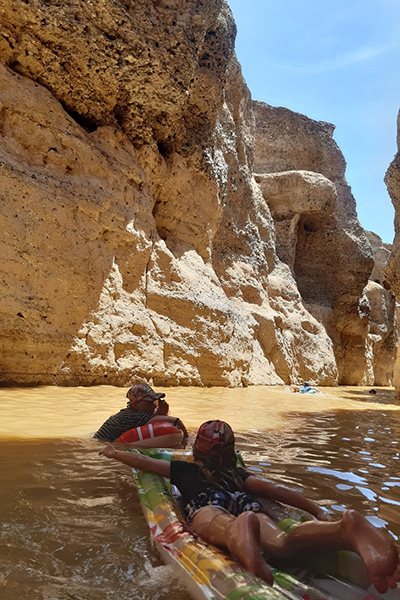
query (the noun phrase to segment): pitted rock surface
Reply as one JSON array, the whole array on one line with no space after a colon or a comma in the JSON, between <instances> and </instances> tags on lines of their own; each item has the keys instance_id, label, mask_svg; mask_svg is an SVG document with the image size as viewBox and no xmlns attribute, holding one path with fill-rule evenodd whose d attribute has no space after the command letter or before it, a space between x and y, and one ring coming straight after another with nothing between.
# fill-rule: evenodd
<instances>
[{"instance_id":1,"label":"pitted rock surface","mask_svg":"<svg viewBox=\"0 0 400 600\"><path fill-rule=\"evenodd\" d=\"M400 112L399 110L397 121L397 152L386 173L385 180L395 211L394 223L395 235L392 250L385 272L385 277L392 289L398 301L400 302ZM396 391L396 396L400 398L400 351L398 350L393 379Z\"/></svg>"},{"instance_id":2,"label":"pitted rock surface","mask_svg":"<svg viewBox=\"0 0 400 600\"><path fill-rule=\"evenodd\" d=\"M284 108L275 108L261 102L254 102L256 125L255 172L266 202L270 208L275 222L278 255L291 269L306 307L325 327L334 343L340 384L371 384L376 381L369 346L369 307L362 291L368 282L374 263L371 245L357 218L355 200L345 178L345 160L333 137L334 125L314 120ZM389 327L393 328L393 313Z\"/></svg>"},{"instance_id":3,"label":"pitted rock surface","mask_svg":"<svg viewBox=\"0 0 400 600\"><path fill-rule=\"evenodd\" d=\"M287 112L284 119L293 124L283 143L280 122L266 134L255 136L257 114L234 53L235 24L224 0L181 0L76 2L60 3L35 0L25 3L11 1L0 7L2 30L0 40L0 175L2 250L0 312L1 383L86 385L104 383L129 386L135 378L161 385L236 385L288 383L303 378L322 385L333 385L340 381L358 383L375 375L363 352L354 355L354 339L358 336L365 348L369 320L367 308L360 319L360 299L372 267L371 249L355 216L355 202L344 179L345 161L332 139L333 127ZM344 356L352 351L355 364L346 370ZM306 151L298 153L299 138Z\"/></svg>"}]
</instances>

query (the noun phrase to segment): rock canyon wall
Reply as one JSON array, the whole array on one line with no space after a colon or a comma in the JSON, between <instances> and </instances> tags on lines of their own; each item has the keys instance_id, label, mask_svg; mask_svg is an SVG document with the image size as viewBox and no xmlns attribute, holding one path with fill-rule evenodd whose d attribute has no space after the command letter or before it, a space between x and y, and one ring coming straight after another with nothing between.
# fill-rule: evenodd
<instances>
[{"instance_id":1,"label":"rock canyon wall","mask_svg":"<svg viewBox=\"0 0 400 600\"><path fill-rule=\"evenodd\" d=\"M332 138L333 127L292 112L252 101L234 52L235 23L224 0L103 0L97 3L0 0L0 180L1 214L0 380L3 384L128 385L137 378L159 385L215 385L282 384L305 378L321 385L390 383L395 343L393 297L382 292L383 280L367 283L382 244L366 235L357 220L355 202L344 176L345 160Z\"/></svg>"},{"instance_id":2,"label":"rock canyon wall","mask_svg":"<svg viewBox=\"0 0 400 600\"><path fill-rule=\"evenodd\" d=\"M397 120L397 152L392 162L389 167L385 177L385 182L395 210L394 226L395 230L395 234L392 251L389 258L385 271L385 275L397 298L400 302L400 111ZM400 399L400 353L398 349L394 372L393 382L395 386L396 396Z\"/></svg>"},{"instance_id":3,"label":"rock canyon wall","mask_svg":"<svg viewBox=\"0 0 400 600\"><path fill-rule=\"evenodd\" d=\"M395 352L397 341L395 299L385 282L383 271L391 249L376 235L362 229L357 218L355 200L345 179L345 159L332 137L334 128L331 124L315 121L284 108L275 108L255 101L256 126L255 177L274 218L277 240L277 254L290 268L306 308L322 323L333 341L340 383L390 385L392 378Z\"/></svg>"}]
</instances>

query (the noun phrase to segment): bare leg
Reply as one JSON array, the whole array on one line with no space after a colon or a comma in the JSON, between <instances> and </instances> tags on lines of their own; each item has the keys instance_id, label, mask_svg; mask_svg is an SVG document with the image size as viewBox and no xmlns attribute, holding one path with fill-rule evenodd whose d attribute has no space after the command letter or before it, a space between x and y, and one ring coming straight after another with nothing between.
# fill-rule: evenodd
<instances>
[{"instance_id":1,"label":"bare leg","mask_svg":"<svg viewBox=\"0 0 400 600\"><path fill-rule=\"evenodd\" d=\"M309 557L321 551L341 550L350 550L359 554L364 563L371 581L379 593L385 593L387 589L396 587L396 582L400 580L400 564L397 549L389 539L358 512L351 510L344 512L342 520L335 522L311 521L301 524L288 534L281 532L277 526L270 518L263 514L258 514L261 530L261 543L272 559L276 559L292 561L301 558Z\"/></svg>"},{"instance_id":2,"label":"bare leg","mask_svg":"<svg viewBox=\"0 0 400 600\"><path fill-rule=\"evenodd\" d=\"M257 516L251 512L247 512L235 517L215 507L204 507L195 514L192 523L193 528L204 540L221 548L227 548L247 570L256 575L271 585L273 584L273 576L261 553L260 538L260 525Z\"/></svg>"}]
</instances>

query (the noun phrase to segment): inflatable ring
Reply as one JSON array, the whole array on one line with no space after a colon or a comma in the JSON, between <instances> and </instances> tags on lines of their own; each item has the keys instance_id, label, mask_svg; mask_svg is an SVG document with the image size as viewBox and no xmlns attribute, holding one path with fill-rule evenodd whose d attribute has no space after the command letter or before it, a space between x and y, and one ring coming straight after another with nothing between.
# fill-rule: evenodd
<instances>
[{"instance_id":1,"label":"inflatable ring","mask_svg":"<svg viewBox=\"0 0 400 600\"><path fill-rule=\"evenodd\" d=\"M156 448L161 447L168 448L173 448L179 445L183 439L183 431L175 427L172 423L159 421L161 422L150 423L129 430L120 435L114 442L129 444L134 447L145 448Z\"/></svg>"}]
</instances>

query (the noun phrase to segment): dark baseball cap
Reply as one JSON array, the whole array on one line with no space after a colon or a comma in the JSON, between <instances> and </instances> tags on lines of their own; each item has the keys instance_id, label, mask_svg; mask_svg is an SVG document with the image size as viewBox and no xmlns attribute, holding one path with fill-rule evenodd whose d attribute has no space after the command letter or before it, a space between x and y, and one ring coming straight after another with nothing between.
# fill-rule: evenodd
<instances>
[{"instance_id":1,"label":"dark baseball cap","mask_svg":"<svg viewBox=\"0 0 400 600\"><path fill-rule=\"evenodd\" d=\"M153 390L150 385L145 383L141 383L133 386L128 391L126 395L129 399L132 395L137 400L147 399L145 400L155 401L165 397L166 393L158 393Z\"/></svg>"},{"instance_id":2,"label":"dark baseball cap","mask_svg":"<svg viewBox=\"0 0 400 600\"><path fill-rule=\"evenodd\" d=\"M195 441L195 446L200 453L215 455L217 454L226 447L234 444L235 439L234 434L230 426L225 422L217 420L211 420L204 423L199 427Z\"/></svg>"}]
</instances>

